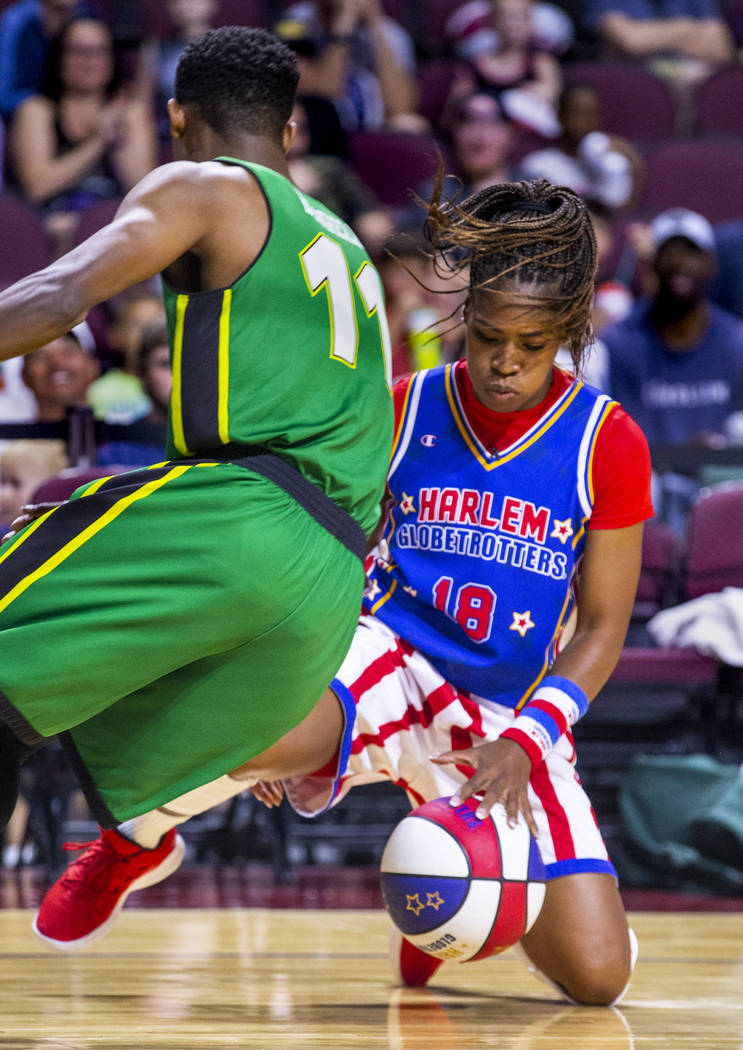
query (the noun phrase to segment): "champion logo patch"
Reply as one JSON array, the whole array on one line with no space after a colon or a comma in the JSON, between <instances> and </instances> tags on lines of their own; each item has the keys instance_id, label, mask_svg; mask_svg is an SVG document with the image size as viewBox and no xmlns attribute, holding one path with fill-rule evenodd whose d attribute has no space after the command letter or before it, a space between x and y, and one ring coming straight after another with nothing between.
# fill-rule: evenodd
<instances>
[{"instance_id":1,"label":"champion logo patch","mask_svg":"<svg viewBox=\"0 0 743 1050\"><path fill-rule=\"evenodd\" d=\"M432 447L436 445L437 439L436 435L432 434L424 434L420 439L420 443L425 447Z\"/></svg>"}]
</instances>

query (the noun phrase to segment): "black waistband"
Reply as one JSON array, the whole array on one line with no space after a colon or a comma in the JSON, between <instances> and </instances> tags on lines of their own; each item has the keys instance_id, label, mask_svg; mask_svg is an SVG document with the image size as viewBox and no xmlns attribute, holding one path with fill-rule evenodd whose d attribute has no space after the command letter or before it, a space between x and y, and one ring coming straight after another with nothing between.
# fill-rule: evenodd
<instances>
[{"instance_id":1,"label":"black waistband","mask_svg":"<svg viewBox=\"0 0 743 1050\"><path fill-rule=\"evenodd\" d=\"M226 462L248 469L266 478L284 491L306 510L314 519L350 551L364 563L367 551L367 538L361 526L342 508L297 470L280 457L259 446L225 445L214 454L200 455L196 458L203 461L216 460Z\"/></svg>"}]
</instances>

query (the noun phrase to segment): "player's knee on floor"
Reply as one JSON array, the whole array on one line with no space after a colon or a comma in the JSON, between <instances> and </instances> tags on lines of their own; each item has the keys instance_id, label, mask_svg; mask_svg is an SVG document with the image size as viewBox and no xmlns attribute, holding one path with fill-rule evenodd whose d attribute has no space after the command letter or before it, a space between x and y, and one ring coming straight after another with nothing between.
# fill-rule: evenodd
<instances>
[{"instance_id":1,"label":"player's knee on floor","mask_svg":"<svg viewBox=\"0 0 743 1050\"><path fill-rule=\"evenodd\" d=\"M559 981L561 986L573 1001L581 1005L611 1005L621 998L627 987L632 973L632 963L629 952L614 952L597 946L593 957L577 960L566 968Z\"/></svg>"}]
</instances>

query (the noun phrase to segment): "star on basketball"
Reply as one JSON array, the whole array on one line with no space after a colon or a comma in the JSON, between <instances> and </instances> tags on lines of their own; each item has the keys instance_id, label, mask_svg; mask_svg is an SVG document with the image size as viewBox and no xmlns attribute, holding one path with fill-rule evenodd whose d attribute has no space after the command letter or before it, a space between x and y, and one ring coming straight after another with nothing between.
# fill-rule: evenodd
<instances>
[{"instance_id":1,"label":"star on basketball","mask_svg":"<svg viewBox=\"0 0 743 1050\"><path fill-rule=\"evenodd\" d=\"M439 907L445 902L437 890L435 892L427 894L426 906L432 907L438 911Z\"/></svg>"},{"instance_id":2,"label":"star on basketball","mask_svg":"<svg viewBox=\"0 0 743 1050\"><path fill-rule=\"evenodd\" d=\"M557 520L554 521L553 529L550 535L553 538L558 538L563 545L574 533L574 531L570 522L570 518L563 521Z\"/></svg>"},{"instance_id":3,"label":"star on basketball","mask_svg":"<svg viewBox=\"0 0 743 1050\"><path fill-rule=\"evenodd\" d=\"M415 513L416 509L414 503L414 496L410 496L403 491L400 506L403 514L407 515L410 513Z\"/></svg>"},{"instance_id":4,"label":"star on basketball","mask_svg":"<svg viewBox=\"0 0 743 1050\"><path fill-rule=\"evenodd\" d=\"M406 911L412 911L417 917L425 906L420 900L419 894L417 893L412 895L406 893Z\"/></svg>"},{"instance_id":5,"label":"star on basketball","mask_svg":"<svg viewBox=\"0 0 743 1050\"><path fill-rule=\"evenodd\" d=\"M526 635L527 631L535 626L534 622L531 620L530 609L523 613L513 611L513 622L509 627L510 630L518 631L522 638Z\"/></svg>"}]
</instances>

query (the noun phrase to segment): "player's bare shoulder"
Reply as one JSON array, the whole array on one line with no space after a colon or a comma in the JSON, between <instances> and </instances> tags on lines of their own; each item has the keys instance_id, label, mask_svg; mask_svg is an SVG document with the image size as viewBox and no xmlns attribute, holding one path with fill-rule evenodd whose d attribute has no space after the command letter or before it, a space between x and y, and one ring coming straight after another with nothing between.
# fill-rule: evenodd
<instances>
[{"instance_id":1,"label":"player's bare shoulder","mask_svg":"<svg viewBox=\"0 0 743 1050\"><path fill-rule=\"evenodd\" d=\"M208 160L200 162L176 161L162 166L147 177L150 181L149 193L158 198L167 198L168 226L193 226L194 237L189 246L189 257L170 263L165 274L176 286L191 290L202 290L229 285L243 273L261 251L270 230L270 216L267 201L256 177L246 167ZM194 257L200 260L195 271L193 263Z\"/></svg>"}]
</instances>

